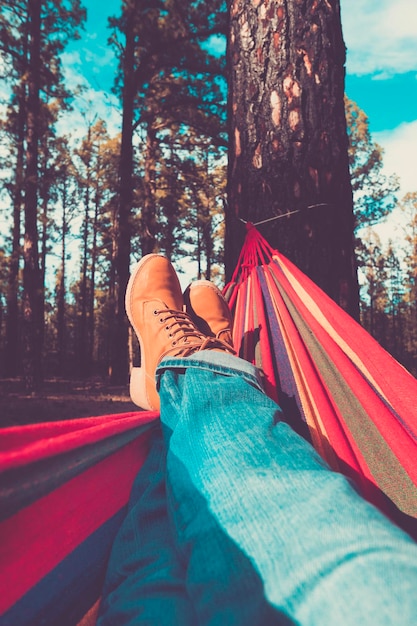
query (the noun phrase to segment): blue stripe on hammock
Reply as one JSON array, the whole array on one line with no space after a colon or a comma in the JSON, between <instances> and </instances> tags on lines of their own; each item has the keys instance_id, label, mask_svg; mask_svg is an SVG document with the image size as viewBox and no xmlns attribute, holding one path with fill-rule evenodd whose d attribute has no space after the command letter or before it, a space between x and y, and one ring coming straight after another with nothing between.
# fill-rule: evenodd
<instances>
[{"instance_id":1,"label":"blue stripe on hammock","mask_svg":"<svg viewBox=\"0 0 417 626\"><path fill-rule=\"evenodd\" d=\"M101 595L106 565L114 538L125 516L127 507L123 507L120 511L113 516L82 543L53 570L31 589L12 607L0 617L1 626L75 626Z\"/></svg>"},{"instance_id":2,"label":"blue stripe on hammock","mask_svg":"<svg viewBox=\"0 0 417 626\"><path fill-rule=\"evenodd\" d=\"M297 432L310 442L311 436L304 415L300 398L294 378L290 361L273 304L271 293L266 281L264 272L268 270L259 265L256 269L260 284L263 300L265 307L265 315L268 326L268 336L272 345L273 361L279 401L279 403L285 415L285 419L292 427ZM270 262L274 264L273 270L271 267L272 278L276 280L272 272L277 269L281 271L278 265L273 261Z\"/></svg>"},{"instance_id":3,"label":"blue stripe on hammock","mask_svg":"<svg viewBox=\"0 0 417 626\"><path fill-rule=\"evenodd\" d=\"M268 335L272 343L274 359L273 359L276 370L276 381L278 385L279 396L283 393L287 396L297 398L297 404L299 404L298 394L286 348L276 315L272 300L271 294L265 278L264 271L262 267L255 268L259 278L266 312L265 315L268 326Z\"/></svg>"}]
</instances>

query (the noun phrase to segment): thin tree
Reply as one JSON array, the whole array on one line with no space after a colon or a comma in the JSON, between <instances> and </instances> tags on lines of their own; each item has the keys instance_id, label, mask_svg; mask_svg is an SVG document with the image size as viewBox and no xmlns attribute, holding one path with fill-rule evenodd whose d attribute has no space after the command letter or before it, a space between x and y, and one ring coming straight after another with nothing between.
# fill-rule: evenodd
<instances>
[{"instance_id":1,"label":"thin tree","mask_svg":"<svg viewBox=\"0 0 417 626\"><path fill-rule=\"evenodd\" d=\"M42 379L42 336L43 332L42 301L42 294L43 286L39 262L37 213L38 203L38 159L39 137L38 132L40 116L41 60L41 0L29 0L28 5L29 29L29 45L27 115L26 160L24 205L25 227L23 254L24 261L23 280L23 317L24 374L26 387L30 389L38 388Z\"/></svg>"},{"instance_id":2,"label":"thin tree","mask_svg":"<svg viewBox=\"0 0 417 626\"><path fill-rule=\"evenodd\" d=\"M44 117L49 102L53 97L63 106L69 95L64 88L59 57L69 38L78 36L77 28L86 16L79 0L69 0L65 3L54 0L18 0L11 6L1 7L0 26L2 36L2 49L12 69L11 76L13 93L22 96L14 100L14 109L22 123L16 126L18 134L24 128L23 144L25 148L21 186L17 178L16 190L20 185L23 190L24 231L23 256L24 263L23 276L23 353L24 375L27 388L34 389L39 386L42 378L43 309L43 276L39 250L38 206L40 202L39 170L40 166L39 149L47 127ZM11 275L16 271L16 261L11 265ZM18 198L14 205L17 212ZM13 222L17 226L17 214Z\"/></svg>"},{"instance_id":3,"label":"thin tree","mask_svg":"<svg viewBox=\"0 0 417 626\"><path fill-rule=\"evenodd\" d=\"M20 320L19 293L19 274L22 251L21 246L21 236L24 190L24 163L26 123L26 107L27 87L26 82L20 80L21 76L26 73L28 54L28 20L21 20L26 8L17 3L0 11L0 46L6 71L4 76L8 81L13 95L9 105L4 127L9 137L9 152L12 161L7 164L12 173L12 177L6 186L9 192L12 203L12 246L8 270L8 283L6 299L6 332L4 352L4 372L6 376L18 376L20 364L19 324Z\"/></svg>"},{"instance_id":4,"label":"thin tree","mask_svg":"<svg viewBox=\"0 0 417 626\"><path fill-rule=\"evenodd\" d=\"M407 353L407 365L415 372L417 368L417 192L408 192L402 200L400 206L406 217L407 221L405 231L406 252L405 256L406 268L405 284L406 292L404 297L406 305L406 327L405 338Z\"/></svg>"},{"instance_id":5,"label":"thin tree","mask_svg":"<svg viewBox=\"0 0 417 626\"><path fill-rule=\"evenodd\" d=\"M19 281L19 273L21 254L21 237L24 172L24 140L26 127L25 100L25 92L24 85L21 85L16 94L16 99L21 101L17 104L16 115L9 114L8 125L12 125L11 135L15 138L14 145L15 161L13 169L13 178L9 187L13 205L12 238L12 247L9 266L6 311L6 333L4 357L4 372L6 376L14 377L18 375L20 362L19 325L19 303L18 299Z\"/></svg>"}]
</instances>

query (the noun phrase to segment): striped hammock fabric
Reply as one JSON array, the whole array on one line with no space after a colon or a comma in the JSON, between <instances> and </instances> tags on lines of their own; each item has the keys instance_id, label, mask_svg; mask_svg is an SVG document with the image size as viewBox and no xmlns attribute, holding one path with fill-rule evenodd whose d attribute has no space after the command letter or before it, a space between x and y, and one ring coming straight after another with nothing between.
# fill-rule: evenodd
<instances>
[{"instance_id":1,"label":"striped hammock fabric","mask_svg":"<svg viewBox=\"0 0 417 626\"><path fill-rule=\"evenodd\" d=\"M273 249L252 225L248 224L247 236L232 280L224 292L234 313L234 342L240 356L258 365L264 371L266 392L282 406L292 426L310 439L315 448L333 469L355 479L365 496L417 538L417 380L375 341L367 332L285 257Z\"/></svg>"},{"instance_id":2,"label":"striped hammock fabric","mask_svg":"<svg viewBox=\"0 0 417 626\"><path fill-rule=\"evenodd\" d=\"M232 281L224 290L234 314L234 342L239 355L263 368L267 393L281 404L292 426L307 438L334 469L354 478L367 497L416 537L417 501L416 435L417 431L417 381L374 341L371 337L289 261L270 247L255 228L249 225L247 237ZM151 424L159 415L154 412L140 412L8 428L0 431L0 626L92 626L95 622L106 563L113 539L123 518L134 478L146 458Z\"/></svg>"},{"instance_id":3,"label":"striped hammock fabric","mask_svg":"<svg viewBox=\"0 0 417 626\"><path fill-rule=\"evenodd\" d=\"M123 519L134 478L146 458L150 422L159 415L154 412L138 412L8 428L1 431L0 452L0 626L73 626L77 624L88 626L94 624L106 565L113 539Z\"/></svg>"}]
</instances>

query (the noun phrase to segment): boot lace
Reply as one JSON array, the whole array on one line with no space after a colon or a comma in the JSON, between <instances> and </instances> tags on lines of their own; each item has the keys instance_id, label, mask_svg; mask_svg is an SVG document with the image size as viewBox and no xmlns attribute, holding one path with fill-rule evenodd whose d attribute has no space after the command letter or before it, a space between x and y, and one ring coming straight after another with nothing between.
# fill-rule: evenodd
<instances>
[{"instance_id":1,"label":"boot lace","mask_svg":"<svg viewBox=\"0 0 417 626\"><path fill-rule=\"evenodd\" d=\"M167 349L161 358L168 355L177 356L188 356L198 351L208 349L218 349L227 351L235 355L233 348L226 342L218 338L212 337L207 337L200 332L187 313L170 309L157 309L152 313L159 318L159 322L165 325L165 329L171 342L171 347Z\"/></svg>"}]
</instances>

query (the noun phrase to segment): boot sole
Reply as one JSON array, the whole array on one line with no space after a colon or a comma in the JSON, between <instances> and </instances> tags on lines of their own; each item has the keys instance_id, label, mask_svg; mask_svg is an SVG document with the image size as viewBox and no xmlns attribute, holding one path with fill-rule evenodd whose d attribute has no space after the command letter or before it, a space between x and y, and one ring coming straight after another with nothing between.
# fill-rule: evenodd
<instances>
[{"instance_id":1,"label":"boot sole","mask_svg":"<svg viewBox=\"0 0 417 626\"><path fill-rule=\"evenodd\" d=\"M130 323L139 341L141 357L141 366L132 368L130 375L129 391L132 402L141 408L149 410L159 410L159 406L157 407L152 406L148 398L146 380L146 372L145 353L140 332L136 327L133 321L131 300L131 296L134 285L139 273L145 264L154 257L161 256L157 254L149 254L142 258L134 267L131 273L126 290L125 299L125 310Z\"/></svg>"}]
</instances>

